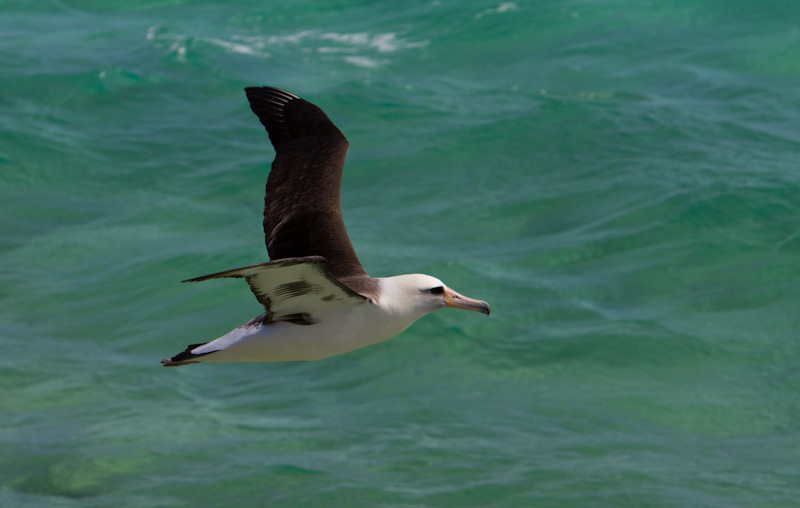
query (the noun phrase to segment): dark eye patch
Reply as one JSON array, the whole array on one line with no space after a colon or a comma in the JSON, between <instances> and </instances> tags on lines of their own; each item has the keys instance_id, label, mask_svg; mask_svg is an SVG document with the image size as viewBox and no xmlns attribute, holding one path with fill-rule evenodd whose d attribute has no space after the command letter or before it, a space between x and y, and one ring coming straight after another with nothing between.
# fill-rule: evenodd
<instances>
[{"instance_id":1,"label":"dark eye patch","mask_svg":"<svg viewBox=\"0 0 800 508\"><path fill-rule=\"evenodd\" d=\"M444 294L445 291L443 286L440 286L429 289L430 293L435 295Z\"/></svg>"}]
</instances>

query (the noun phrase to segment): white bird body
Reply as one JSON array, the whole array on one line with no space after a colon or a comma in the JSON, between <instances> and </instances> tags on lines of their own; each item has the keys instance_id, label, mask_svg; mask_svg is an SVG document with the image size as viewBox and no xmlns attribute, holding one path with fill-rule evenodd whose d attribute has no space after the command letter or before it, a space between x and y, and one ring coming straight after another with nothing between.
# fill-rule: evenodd
<instances>
[{"instance_id":1,"label":"white bird body","mask_svg":"<svg viewBox=\"0 0 800 508\"><path fill-rule=\"evenodd\" d=\"M398 277L407 276L378 279L386 297L375 303L365 300L348 304L344 308L339 306L320 310L311 315L312 325L302 326L293 323L277 321L265 323L258 319L246 323L217 339L192 350L193 355L215 352L202 360L208 362L248 362L309 361L319 360L385 341L401 333L422 316L439 308L403 307L389 296Z\"/></svg>"}]
</instances>

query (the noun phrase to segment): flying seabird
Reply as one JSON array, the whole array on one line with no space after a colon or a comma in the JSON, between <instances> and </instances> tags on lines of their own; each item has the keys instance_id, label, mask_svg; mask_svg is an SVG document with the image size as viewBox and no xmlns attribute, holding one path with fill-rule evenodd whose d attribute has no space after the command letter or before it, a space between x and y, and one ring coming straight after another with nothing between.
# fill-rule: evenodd
<instances>
[{"instance_id":1,"label":"flying seabird","mask_svg":"<svg viewBox=\"0 0 800 508\"><path fill-rule=\"evenodd\" d=\"M263 225L270 262L215 273L182 281L194 282L220 278L245 278L257 300L264 306L266 312L211 342L189 345L185 351L161 361L164 366L178 366L203 362L262 362L318 360L381 342L399 334L420 318L446 306L489 314L491 308L486 302L462 296L431 275L411 274L382 278L371 278L361 265L345 229L340 204L340 187L348 141L320 108L286 91L269 87L251 87L245 89L252 110L266 129L276 153L267 182Z\"/></svg>"}]
</instances>

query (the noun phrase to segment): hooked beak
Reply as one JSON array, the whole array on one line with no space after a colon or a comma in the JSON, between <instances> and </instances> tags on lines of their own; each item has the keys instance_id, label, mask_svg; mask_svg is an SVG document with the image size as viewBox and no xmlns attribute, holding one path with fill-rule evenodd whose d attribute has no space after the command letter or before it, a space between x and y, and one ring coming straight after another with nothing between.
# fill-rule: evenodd
<instances>
[{"instance_id":1,"label":"hooked beak","mask_svg":"<svg viewBox=\"0 0 800 508\"><path fill-rule=\"evenodd\" d=\"M459 294L446 286L444 300L447 307L474 311L483 313L489 316L491 309L487 302L469 298Z\"/></svg>"}]
</instances>

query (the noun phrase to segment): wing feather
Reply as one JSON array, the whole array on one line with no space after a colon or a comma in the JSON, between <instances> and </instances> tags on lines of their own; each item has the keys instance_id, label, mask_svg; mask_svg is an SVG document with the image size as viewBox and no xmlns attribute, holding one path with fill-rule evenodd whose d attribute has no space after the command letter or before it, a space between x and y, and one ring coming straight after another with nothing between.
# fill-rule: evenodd
<instances>
[{"instance_id":1,"label":"wing feather","mask_svg":"<svg viewBox=\"0 0 800 508\"><path fill-rule=\"evenodd\" d=\"M341 180L348 144L345 137L320 108L288 92L270 87L245 88L251 108L267 131L276 153L267 182L263 223L267 248L271 259L321 256L327 259L329 272L338 279L366 275L348 236L341 212L340 195Z\"/></svg>"},{"instance_id":2,"label":"wing feather","mask_svg":"<svg viewBox=\"0 0 800 508\"><path fill-rule=\"evenodd\" d=\"M307 323L312 321L315 311L323 308L369 302L366 297L350 289L337 280L327 269L325 259L321 257L302 257L285 259L228 270L186 280L182 282L195 282L219 278L245 278L255 296L270 315L271 320L297 321L300 316L308 316Z\"/></svg>"}]
</instances>

